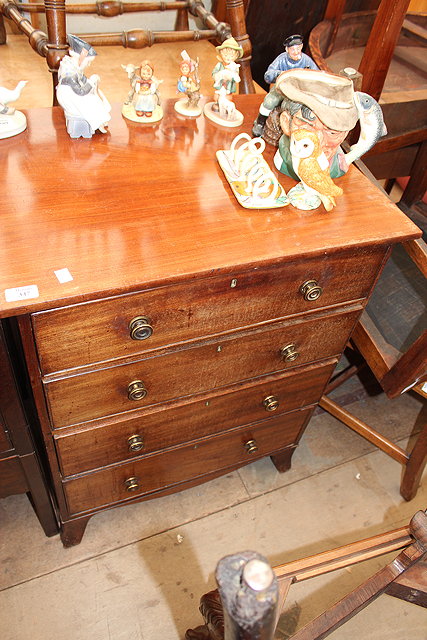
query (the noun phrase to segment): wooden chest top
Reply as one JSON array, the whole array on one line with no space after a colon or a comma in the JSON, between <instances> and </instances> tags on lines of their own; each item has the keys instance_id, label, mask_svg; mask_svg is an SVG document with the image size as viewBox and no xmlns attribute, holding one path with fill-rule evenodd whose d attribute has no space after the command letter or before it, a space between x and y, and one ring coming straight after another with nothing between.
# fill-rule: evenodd
<instances>
[{"instance_id":1,"label":"wooden chest top","mask_svg":"<svg viewBox=\"0 0 427 640\"><path fill-rule=\"evenodd\" d=\"M311 257L344 248L389 244L420 235L416 227L373 185L354 167L338 182L345 192L331 214L322 209L310 212L299 211L290 206L262 211L244 209L236 201L214 156L218 149L228 148L233 138L241 131L250 132L261 99L259 95L237 97L238 107L246 116L242 127L231 129L221 128L203 118L185 119L174 112L172 100L164 103L165 116L159 124L143 126L127 121L120 115L120 105L114 105L109 135L96 134L91 140L71 140L66 133L63 114L60 108L30 110L27 114L29 128L19 136L1 141L0 167L3 180L0 189L0 317L69 304L199 276L233 272L236 267L258 267ZM5 289L37 285L39 294L37 298L6 302ZM54 272L67 268L73 280L61 283ZM279 179L287 192L296 182L281 174ZM270 147L264 154L271 167L274 149Z\"/></svg>"}]
</instances>

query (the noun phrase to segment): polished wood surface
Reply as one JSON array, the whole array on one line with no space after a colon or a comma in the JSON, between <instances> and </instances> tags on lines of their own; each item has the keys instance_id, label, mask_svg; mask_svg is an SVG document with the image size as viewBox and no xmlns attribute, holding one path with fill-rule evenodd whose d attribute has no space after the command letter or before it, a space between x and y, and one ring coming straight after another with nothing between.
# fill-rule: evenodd
<instances>
[{"instance_id":1,"label":"polished wood surface","mask_svg":"<svg viewBox=\"0 0 427 640\"><path fill-rule=\"evenodd\" d=\"M107 136L98 134L90 140L71 140L65 130L63 111L59 108L28 111L28 129L19 136L2 141L1 167L4 181L1 187L0 214L2 229L0 240L0 314L4 316L73 303L201 274L208 275L220 271L233 274L237 265L245 266L255 262L262 266L301 256L309 257L338 249L380 245L386 237L390 243L419 235L415 226L375 187L353 167L339 182L345 192L333 213L298 211L289 206L281 210L257 211L245 210L236 202L215 159L216 149L228 148L236 133L250 130L260 101L257 95L237 96L236 102L246 115L244 125L230 132L202 118L186 121L173 111L171 102L165 103L165 116L158 125L144 127L124 120L117 104ZM39 286L39 298L9 303L4 300L4 289L32 285ZM74 279L60 285L53 271L67 267ZM289 178L279 176L287 191L294 183ZM269 148L265 157L271 162L272 152Z\"/></svg>"}]
</instances>

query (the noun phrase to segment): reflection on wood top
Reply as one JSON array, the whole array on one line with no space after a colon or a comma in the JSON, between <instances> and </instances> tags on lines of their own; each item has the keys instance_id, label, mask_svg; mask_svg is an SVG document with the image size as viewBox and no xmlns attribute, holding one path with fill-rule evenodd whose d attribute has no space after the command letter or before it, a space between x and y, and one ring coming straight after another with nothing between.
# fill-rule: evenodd
<instances>
[{"instance_id":1,"label":"reflection on wood top","mask_svg":"<svg viewBox=\"0 0 427 640\"><path fill-rule=\"evenodd\" d=\"M419 235L417 228L382 193L354 168L336 182L345 190L333 211L327 214L322 208L307 213L290 207L263 211L243 209L236 201L215 157L215 151L228 147L236 134L250 130L260 102L260 96L250 95L235 98L240 110L245 113L244 125L234 129L225 129L203 118L185 119L173 110L173 100L164 102L165 115L162 121L154 125L141 125L124 120L120 113L120 105L114 105L109 134L97 134L90 140L71 140L65 130L63 111L59 108L34 109L27 112L29 129L16 137L0 141L2 184L0 188L0 315L5 316L140 289L197 274L206 275L220 271L232 273L237 266L250 268L255 261L260 265L362 245L388 244ZM6 303L4 289L37 285L40 297L26 301ZM53 271L68 268L73 281L61 284ZM288 191L296 182L280 174L281 185ZM270 147L264 154L271 167L274 150Z\"/></svg>"}]
</instances>

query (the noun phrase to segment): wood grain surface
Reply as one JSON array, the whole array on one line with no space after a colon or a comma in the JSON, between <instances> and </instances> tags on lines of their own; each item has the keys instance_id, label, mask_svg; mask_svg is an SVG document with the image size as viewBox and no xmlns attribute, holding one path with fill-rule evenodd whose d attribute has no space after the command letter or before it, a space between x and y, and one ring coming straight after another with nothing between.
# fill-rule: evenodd
<instances>
[{"instance_id":1,"label":"wood grain surface","mask_svg":"<svg viewBox=\"0 0 427 640\"><path fill-rule=\"evenodd\" d=\"M260 103L260 95L237 96L236 103L245 115L244 125L230 130L207 121L203 116L193 120L181 118L173 109L173 100L164 102L165 116L157 125L142 126L122 119L119 105L115 105L108 135L95 134L91 140L71 140L66 132L61 108L28 110L28 130L18 136L1 141L0 164L3 180L0 190L0 316L6 316L49 308L190 278L194 275L233 274L237 267L258 263L259 267L276 263L280 260L296 260L341 249L396 242L419 236L417 228L373 185L354 168L336 182L345 190L334 211L328 214L322 209L304 213L289 206L282 209L260 211L243 209L236 201L215 159L216 150L228 147L235 135L242 131L249 132ZM36 299L5 302L5 289L37 284L39 295ZM74 280L61 284L53 271L68 268ZM281 174L280 180L287 192L296 183ZM272 164L273 149L269 148L264 156Z\"/></svg>"}]
</instances>

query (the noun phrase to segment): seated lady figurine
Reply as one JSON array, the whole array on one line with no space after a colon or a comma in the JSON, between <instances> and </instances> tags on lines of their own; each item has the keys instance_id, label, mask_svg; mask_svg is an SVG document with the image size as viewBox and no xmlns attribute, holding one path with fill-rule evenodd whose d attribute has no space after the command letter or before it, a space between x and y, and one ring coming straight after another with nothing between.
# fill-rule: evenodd
<instances>
[{"instance_id":1,"label":"seated lady figurine","mask_svg":"<svg viewBox=\"0 0 427 640\"><path fill-rule=\"evenodd\" d=\"M97 54L93 47L78 37L70 34L68 40L70 47L68 54L61 61L58 72L58 84L56 90L58 102L64 110L66 119L67 131L72 138L91 138L96 130L106 134L106 128L111 118L111 107L108 101L99 88L99 76L94 74L87 78L84 71L91 63Z\"/></svg>"}]
</instances>

